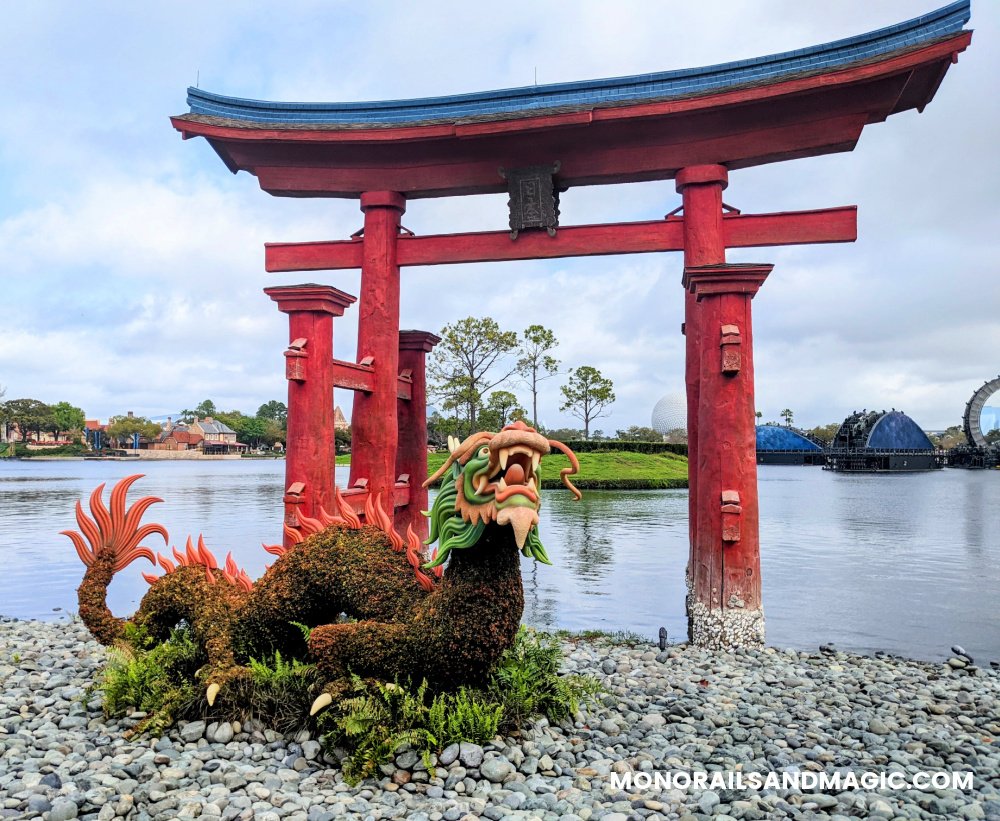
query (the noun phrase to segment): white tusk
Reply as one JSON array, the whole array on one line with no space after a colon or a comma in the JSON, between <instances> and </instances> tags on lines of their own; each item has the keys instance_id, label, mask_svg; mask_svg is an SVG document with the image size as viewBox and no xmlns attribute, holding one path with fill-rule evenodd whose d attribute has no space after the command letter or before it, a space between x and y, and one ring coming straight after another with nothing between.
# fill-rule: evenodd
<instances>
[{"instance_id":1,"label":"white tusk","mask_svg":"<svg viewBox=\"0 0 1000 821\"><path fill-rule=\"evenodd\" d=\"M531 459L532 457L532 466L533 472L537 473L540 464L541 454L537 452L532 452Z\"/></svg>"},{"instance_id":2,"label":"white tusk","mask_svg":"<svg viewBox=\"0 0 1000 821\"><path fill-rule=\"evenodd\" d=\"M497 484L498 489L501 491L505 490L508 487L503 477L500 477Z\"/></svg>"},{"instance_id":3,"label":"white tusk","mask_svg":"<svg viewBox=\"0 0 1000 821\"><path fill-rule=\"evenodd\" d=\"M449 453L453 453L457 448L460 442L453 435L449 435L447 440Z\"/></svg>"},{"instance_id":4,"label":"white tusk","mask_svg":"<svg viewBox=\"0 0 1000 821\"><path fill-rule=\"evenodd\" d=\"M509 449L504 448L499 451L499 462L501 469L506 470L507 466L508 460L510 453Z\"/></svg>"},{"instance_id":5,"label":"white tusk","mask_svg":"<svg viewBox=\"0 0 1000 821\"><path fill-rule=\"evenodd\" d=\"M526 486L531 490L537 492L536 482L534 477L532 476L528 481Z\"/></svg>"},{"instance_id":6,"label":"white tusk","mask_svg":"<svg viewBox=\"0 0 1000 821\"><path fill-rule=\"evenodd\" d=\"M210 707L213 706L217 696L221 688L219 684L213 682L208 686L206 694L206 699Z\"/></svg>"},{"instance_id":7,"label":"white tusk","mask_svg":"<svg viewBox=\"0 0 1000 821\"><path fill-rule=\"evenodd\" d=\"M332 696L328 693L324 692L315 699L310 711L310 716L314 715L332 703Z\"/></svg>"},{"instance_id":8,"label":"white tusk","mask_svg":"<svg viewBox=\"0 0 1000 821\"><path fill-rule=\"evenodd\" d=\"M476 492L478 495L482 495L485 493L486 487L488 483L488 478L485 474L481 474L479 478L477 483Z\"/></svg>"}]
</instances>

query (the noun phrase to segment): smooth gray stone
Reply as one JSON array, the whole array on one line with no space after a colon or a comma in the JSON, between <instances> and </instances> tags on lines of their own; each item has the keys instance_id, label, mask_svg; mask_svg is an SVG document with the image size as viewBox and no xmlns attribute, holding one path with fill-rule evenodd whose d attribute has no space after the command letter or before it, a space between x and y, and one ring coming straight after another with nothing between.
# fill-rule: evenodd
<instances>
[{"instance_id":1,"label":"smooth gray stone","mask_svg":"<svg viewBox=\"0 0 1000 821\"><path fill-rule=\"evenodd\" d=\"M439 758L439 764L442 766L447 767L458 759L460 751L460 745L454 742L443 750Z\"/></svg>"},{"instance_id":2,"label":"smooth gray stone","mask_svg":"<svg viewBox=\"0 0 1000 821\"><path fill-rule=\"evenodd\" d=\"M505 778L513 773L515 769L513 765L505 759L501 758L488 758L483 761L479 768L482 776L492 782L498 784L503 782Z\"/></svg>"},{"instance_id":3,"label":"smooth gray stone","mask_svg":"<svg viewBox=\"0 0 1000 821\"><path fill-rule=\"evenodd\" d=\"M49 821L69 821L78 817L78 809L77 805L73 800L65 799L58 799L53 803L52 808L49 813Z\"/></svg>"},{"instance_id":4,"label":"smooth gray stone","mask_svg":"<svg viewBox=\"0 0 1000 821\"><path fill-rule=\"evenodd\" d=\"M478 745L463 742L460 746L460 750L459 757L463 765L470 768L478 768L483 761L484 751L482 747Z\"/></svg>"}]
</instances>

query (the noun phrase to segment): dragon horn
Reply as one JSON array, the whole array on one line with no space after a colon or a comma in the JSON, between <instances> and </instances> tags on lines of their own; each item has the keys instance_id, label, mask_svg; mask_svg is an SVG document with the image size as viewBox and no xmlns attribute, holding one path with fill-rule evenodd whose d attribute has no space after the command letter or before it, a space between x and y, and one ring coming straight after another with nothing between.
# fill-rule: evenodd
<instances>
[{"instance_id":1,"label":"dragon horn","mask_svg":"<svg viewBox=\"0 0 1000 821\"><path fill-rule=\"evenodd\" d=\"M555 440L548 440L550 446L562 452L569 460L572 466L571 468L565 468L560 471L560 477L565 486L573 493L578 502L582 497L582 493L573 485L568 476L579 473L579 463L575 454L569 447L562 443Z\"/></svg>"},{"instance_id":2,"label":"dragon horn","mask_svg":"<svg viewBox=\"0 0 1000 821\"><path fill-rule=\"evenodd\" d=\"M456 461L461 459L482 442L491 440L496 434L489 432L480 432L471 435L453 450L443 465L431 476L423 483L423 487L428 487L443 475L451 466Z\"/></svg>"}]
</instances>

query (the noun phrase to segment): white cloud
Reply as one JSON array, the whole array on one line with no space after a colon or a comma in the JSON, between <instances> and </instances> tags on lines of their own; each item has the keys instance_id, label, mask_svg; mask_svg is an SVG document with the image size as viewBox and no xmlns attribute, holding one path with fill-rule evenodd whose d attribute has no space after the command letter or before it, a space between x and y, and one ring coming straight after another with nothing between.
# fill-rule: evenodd
<instances>
[{"instance_id":1,"label":"white cloud","mask_svg":"<svg viewBox=\"0 0 1000 821\"><path fill-rule=\"evenodd\" d=\"M245 173L233 178L202 139L184 144L165 118L184 111L184 86L265 99L372 99L432 95L531 84L589 78L660 70L756 56L856 34L928 11L934 2L849 0L824 6L777 0L655 4L626 0L610 11L606 4L516 3L498 15L473 4L393 2L352 6L300 0L280 7L183 2L139 9L101 2L78 6L40 1L7 9L0 37L0 71L19 80L5 89L5 118L0 143L0 253L6 321L0 344L0 380L10 395L72 400L94 414L167 411L204 398L249 410L285 391L280 353L285 341L285 319L261 292L263 285L317 279L357 294L358 274L269 275L263 272L263 242L345 238L363 221L355 202L272 199ZM749 212L815 208L857 202L860 240L850 246L747 250L730 259L776 262L775 271L754 302L759 406L770 417L789 405L800 421L820 424L867 405L902 407L926 427L941 427L958 417L972 389L997 371L1000 323L994 275L999 167L995 157L1000 6L976 3L973 46L951 70L927 112L903 114L867 128L856 152L734 172L725 199ZM430 268L403 272L402 325L433 330L464 316L490 314L511 329L539 321L557 332L564 367L592 363L615 381L619 399L604 429L647 423L653 403L683 384L681 259L674 255ZM570 190L562 199L564 224L658 218L679 204L671 183ZM505 227L504 196L411 202L403 223L423 234ZM356 308L336 323L336 355L353 358ZM572 423L558 412L558 380L550 381L540 414L549 425Z\"/></svg>"}]
</instances>

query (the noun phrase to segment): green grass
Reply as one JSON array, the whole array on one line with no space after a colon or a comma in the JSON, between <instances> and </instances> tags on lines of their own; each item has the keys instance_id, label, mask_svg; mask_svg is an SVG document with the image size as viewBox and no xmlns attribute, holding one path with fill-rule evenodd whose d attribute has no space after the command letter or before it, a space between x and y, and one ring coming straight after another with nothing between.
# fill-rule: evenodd
<instances>
[{"instance_id":1,"label":"green grass","mask_svg":"<svg viewBox=\"0 0 1000 821\"><path fill-rule=\"evenodd\" d=\"M647 454L619 451L579 453L580 472L570 478L579 489L654 489L687 487L687 471L688 463L686 457L670 453L656 454ZM562 486L559 476L561 469L569 466L569 460L561 454L554 453L542 460L540 472L543 488L557 488ZM429 470L431 474L444 463L447 454L435 453L428 456Z\"/></svg>"},{"instance_id":2,"label":"green grass","mask_svg":"<svg viewBox=\"0 0 1000 821\"><path fill-rule=\"evenodd\" d=\"M559 630L554 633L558 638L573 642L582 641L597 642L615 646L626 646L632 648L639 646L654 644L648 637L630 630L608 631L591 629L577 631Z\"/></svg>"},{"instance_id":3,"label":"green grass","mask_svg":"<svg viewBox=\"0 0 1000 821\"><path fill-rule=\"evenodd\" d=\"M648 454L620 451L579 453L580 473L572 477L573 483L582 490L651 489L686 488L688 484L688 461L686 457L670 453ZM568 458L555 452L543 460L540 470L543 488L558 488L562 486L559 475L560 470L569 466ZM440 452L427 455L429 474L433 474L446 460L448 454ZM350 454L337 456L337 464L346 464L350 462Z\"/></svg>"}]
</instances>

